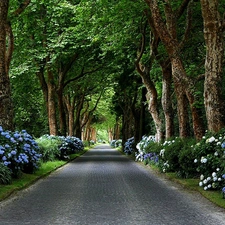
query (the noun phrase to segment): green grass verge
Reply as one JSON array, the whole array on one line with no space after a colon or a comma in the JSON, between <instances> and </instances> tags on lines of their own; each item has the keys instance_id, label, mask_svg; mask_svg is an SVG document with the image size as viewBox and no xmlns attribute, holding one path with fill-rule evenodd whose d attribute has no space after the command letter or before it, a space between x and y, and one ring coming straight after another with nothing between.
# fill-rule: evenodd
<instances>
[{"instance_id":1,"label":"green grass verge","mask_svg":"<svg viewBox=\"0 0 225 225\"><path fill-rule=\"evenodd\" d=\"M21 177L17 179L13 179L12 184L8 185L0 185L0 201L4 200L5 199L14 193L27 187L32 184L39 179L44 177L48 175L52 172L64 165L70 161L76 158L85 153L88 149L89 148L85 148L85 150L77 153L75 154L70 155L70 159L67 161L58 160L56 161L51 161L43 163L41 165L37 171L33 174L27 174L23 173Z\"/></svg>"}]
</instances>

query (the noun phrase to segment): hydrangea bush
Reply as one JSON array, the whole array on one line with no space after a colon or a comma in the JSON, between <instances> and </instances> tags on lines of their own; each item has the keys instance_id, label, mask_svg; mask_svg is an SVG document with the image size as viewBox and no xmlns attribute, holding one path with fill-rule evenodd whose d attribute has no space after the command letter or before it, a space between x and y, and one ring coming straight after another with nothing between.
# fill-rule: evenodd
<instances>
[{"instance_id":1,"label":"hydrangea bush","mask_svg":"<svg viewBox=\"0 0 225 225\"><path fill-rule=\"evenodd\" d=\"M84 150L84 146L82 142L79 138L71 136L63 137L65 136L59 136L59 138L61 141L61 143L59 147L60 155L61 158L67 158L68 156L69 155L75 153L76 151L80 151Z\"/></svg>"},{"instance_id":2,"label":"hydrangea bush","mask_svg":"<svg viewBox=\"0 0 225 225\"><path fill-rule=\"evenodd\" d=\"M149 157L149 153L152 153L150 149L150 152L148 151L150 146L151 146L152 143L155 143L155 136L149 135L151 136L143 136L141 141L136 145L136 149L137 147L138 153L137 151L135 155L136 157L136 161L141 161L145 160L145 164L146 162L147 161ZM147 155L148 153L148 157Z\"/></svg>"},{"instance_id":3,"label":"hydrangea bush","mask_svg":"<svg viewBox=\"0 0 225 225\"><path fill-rule=\"evenodd\" d=\"M122 140L120 139L116 140L112 140L110 143L110 146L114 148L121 147L122 145Z\"/></svg>"},{"instance_id":4,"label":"hydrangea bush","mask_svg":"<svg viewBox=\"0 0 225 225\"><path fill-rule=\"evenodd\" d=\"M47 135L48 134L44 135L40 138L38 139L38 143L42 142L44 140L49 143L49 149L48 147L44 147L41 143L41 146L42 154L49 159L47 159L48 161L50 158L65 159L69 158L69 155L78 152L76 151L80 151L84 150L84 146L82 141L79 138L71 136L63 137L65 136L59 136Z\"/></svg>"},{"instance_id":5,"label":"hydrangea bush","mask_svg":"<svg viewBox=\"0 0 225 225\"><path fill-rule=\"evenodd\" d=\"M27 173L33 173L36 168L37 170L41 155L40 153L39 155L39 148L33 137L24 130L20 132L16 131L14 132L8 131L4 131L2 127L0 125L0 162L2 163L10 169L14 177L18 177L21 171Z\"/></svg>"},{"instance_id":6,"label":"hydrangea bush","mask_svg":"<svg viewBox=\"0 0 225 225\"><path fill-rule=\"evenodd\" d=\"M123 152L129 155L133 153L134 153L136 148L135 147L134 137L129 138L126 142L125 142L123 151L125 151Z\"/></svg>"},{"instance_id":7,"label":"hydrangea bush","mask_svg":"<svg viewBox=\"0 0 225 225\"><path fill-rule=\"evenodd\" d=\"M176 138L160 143L152 142L148 142L145 136L140 143L138 143L137 147L138 151L136 159L142 161L146 164L153 163L157 165L162 172L175 172L179 177L188 178L194 178L199 177L199 184L204 190L208 190L212 189L217 190L222 190L225 199L225 130L223 130L216 134L212 134L207 132L205 136L198 143L193 139L184 139ZM153 151L148 151L151 149ZM160 148L160 151L157 150Z\"/></svg>"},{"instance_id":8,"label":"hydrangea bush","mask_svg":"<svg viewBox=\"0 0 225 225\"><path fill-rule=\"evenodd\" d=\"M199 143L195 144L194 151L196 158L194 159L194 163L197 167L197 171L199 172L200 177L199 186L201 186L205 190L214 189L225 190L224 185L225 187L225 130L222 130L222 131L216 134L212 134L208 132L206 134Z\"/></svg>"}]
</instances>

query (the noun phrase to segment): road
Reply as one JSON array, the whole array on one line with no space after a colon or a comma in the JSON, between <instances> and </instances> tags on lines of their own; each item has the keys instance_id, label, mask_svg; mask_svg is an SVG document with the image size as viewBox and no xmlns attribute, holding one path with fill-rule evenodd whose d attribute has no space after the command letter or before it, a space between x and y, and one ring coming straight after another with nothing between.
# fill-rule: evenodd
<instances>
[{"instance_id":1,"label":"road","mask_svg":"<svg viewBox=\"0 0 225 225\"><path fill-rule=\"evenodd\" d=\"M0 203L0 225L74 225L178 225L225 225L225 211L215 206L202 197L198 194L183 189L179 186L156 175L144 166L139 163L134 162L127 157L112 149L107 145L102 145L94 148L75 160L54 172L49 176L39 181L25 190L19 192L14 196Z\"/></svg>"}]
</instances>

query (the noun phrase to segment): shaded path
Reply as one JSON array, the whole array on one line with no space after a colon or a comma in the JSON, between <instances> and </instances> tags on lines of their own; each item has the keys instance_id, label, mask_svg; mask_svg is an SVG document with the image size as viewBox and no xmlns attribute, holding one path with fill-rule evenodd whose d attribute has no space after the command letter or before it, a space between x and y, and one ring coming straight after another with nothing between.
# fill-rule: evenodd
<instances>
[{"instance_id":1,"label":"shaded path","mask_svg":"<svg viewBox=\"0 0 225 225\"><path fill-rule=\"evenodd\" d=\"M214 206L197 194L191 194L184 191L167 181L158 178L147 170L142 166L132 161L107 145L101 145L90 151L52 174L29 188L21 192L16 196L4 202L0 203L0 225L24 225L28 224L33 225L69 225L73 224L80 225L175 225L225 225L225 211Z\"/></svg>"}]
</instances>

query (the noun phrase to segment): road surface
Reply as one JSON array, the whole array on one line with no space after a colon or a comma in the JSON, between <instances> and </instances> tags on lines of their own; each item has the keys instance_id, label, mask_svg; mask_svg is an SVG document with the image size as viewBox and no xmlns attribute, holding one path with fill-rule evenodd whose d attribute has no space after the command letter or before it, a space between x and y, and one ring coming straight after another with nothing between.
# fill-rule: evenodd
<instances>
[{"instance_id":1,"label":"road surface","mask_svg":"<svg viewBox=\"0 0 225 225\"><path fill-rule=\"evenodd\" d=\"M225 211L215 206L196 193L191 193L172 183L157 176L144 166L129 159L107 145L102 145L94 148L75 160L54 172L49 176L40 180L32 186L10 198L0 203L0 225L97 225L225 225Z\"/></svg>"}]
</instances>

